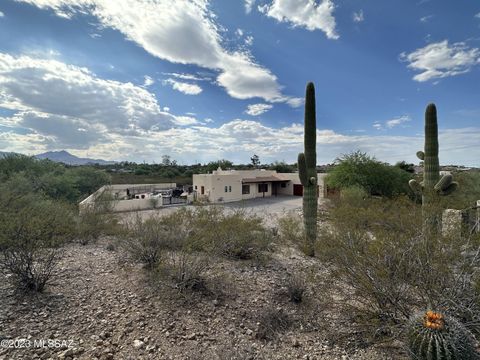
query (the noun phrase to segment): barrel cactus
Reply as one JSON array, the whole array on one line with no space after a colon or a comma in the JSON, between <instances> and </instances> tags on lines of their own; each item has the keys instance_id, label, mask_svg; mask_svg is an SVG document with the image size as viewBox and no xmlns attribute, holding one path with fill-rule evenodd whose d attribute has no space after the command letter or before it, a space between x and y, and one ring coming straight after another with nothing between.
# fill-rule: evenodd
<instances>
[{"instance_id":1,"label":"barrel cactus","mask_svg":"<svg viewBox=\"0 0 480 360\"><path fill-rule=\"evenodd\" d=\"M450 194L457 189L458 183L453 181L452 175L445 175L440 179L438 151L438 131L436 106L432 103L427 106L425 114L425 140L424 151L417 152L417 157L424 162L424 179L420 184L415 180L410 180L409 184L411 189L416 193L422 194L422 209L424 224L424 234L436 235L441 228L441 211L439 207L439 196Z\"/></svg>"},{"instance_id":2,"label":"barrel cactus","mask_svg":"<svg viewBox=\"0 0 480 360\"><path fill-rule=\"evenodd\" d=\"M479 354L475 348L473 338L469 331L460 323L452 318L437 312L431 311L426 312L413 317L408 325L408 343L411 359L418 360L476 360L480 359Z\"/></svg>"},{"instance_id":3,"label":"barrel cactus","mask_svg":"<svg viewBox=\"0 0 480 360\"><path fill-rule=\"evenodd\" d=\"M314 83L307 83L305 106L304 131L304 153L298 154L298 168L300 180L303 186L303 211L305 231L305 253L310 256L314 256L314 250L317 233L317 187L316 154L316 126L315 93Z\"/></svg>"}]
</instances>

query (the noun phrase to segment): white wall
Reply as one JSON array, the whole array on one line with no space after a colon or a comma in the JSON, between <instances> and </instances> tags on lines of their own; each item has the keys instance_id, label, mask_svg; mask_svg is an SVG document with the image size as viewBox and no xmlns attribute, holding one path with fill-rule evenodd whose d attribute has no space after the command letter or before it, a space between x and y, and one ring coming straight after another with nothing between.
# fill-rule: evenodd
<instances>
[{"instance_id":1,"label":"white wall","mask_svg":"<svg viewBox=\"0 0 480 360\"><path fill-rule=\"evenodd\" d=\"M126 196L126 189L133 190L140 190L145 188L153 190L160 190L174 188L176 187L176 183L158 183L156 184L119 184L103 186L84 200L78 204L80 213L94 206L95 200L105 192L111 192L113 195L118 194L119 199ZM131 199L129 200L115 200L112 211L116 212L152 209L152 203L150 199Z\"/></svg>"},{"instance_id":2,"label":"white wall","mask_svg":"<svg viewBox=\"0 0 480 360\"><path fill-rule=\"evenodd\" d=\"M237 201L264 196L263 192L258 192L258 183L242 183L242 179L274 176L289 181L283 189L279 183L276 185L278 190L277 195L293 195L293 184L301 184L298 173L278 173L274 170L261 170L255 169L253 170L221 170L213 171L212 174L193 174L193 185L198 200L207 200L212 203ZM324 198L324 178L326 174L318 173L319 197ZM264 192L266 197L272 196L272 182L268 182L268 192ZM242 185L250 185L250 194L242 194ZM205 194L201 196L201 186L204 186ZM227 192L225 192L225 186L227 186Z\"/></svg>"}]
</instances>

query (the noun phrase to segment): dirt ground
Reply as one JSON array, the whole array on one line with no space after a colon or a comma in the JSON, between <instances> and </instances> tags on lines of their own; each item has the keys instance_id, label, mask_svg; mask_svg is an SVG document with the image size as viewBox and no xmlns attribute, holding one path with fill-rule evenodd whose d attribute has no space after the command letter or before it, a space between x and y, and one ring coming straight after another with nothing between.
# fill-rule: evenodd
<instances>
[{"instance_id":1,"label":"dirt ground","mask_svg":"<svg viewBox=\"0 0 480 360\"><path fill-rule=\"evenodd\" d=\"M317 278L328 277L328 273L316 259L308 258L293 248L278 247L271 253L268 261L229 261L218 259L210 262L206 275L208 292L182 294L149 278L145 269L125 262L123 254L114 238L102 238L97 243L88 245L72 244L67 246L53 280L43 294L31 295L18 294L4 276L0 274L0 359L214 359L222 360L271 359L323 359L327 360L366 359L406 359L398 349L390 351L367 346L353 337L339 339L334 329L344 326L338 319L341 315L330 309L322 300L322 289L315 286L308 287L303 303L293 304L286 294L287 279L293 274L315 274ZM284 212L300 210L301 198L275 199L266 207L258 207L254 200L246 205L267 219L275 219ZM285 316L288 321L265 339L261 335L266 316L273 310ZM228 204L231 209L245 204ZM153 212L144 212L141 216L150 216Z\"/></svg>"}]
</instances>

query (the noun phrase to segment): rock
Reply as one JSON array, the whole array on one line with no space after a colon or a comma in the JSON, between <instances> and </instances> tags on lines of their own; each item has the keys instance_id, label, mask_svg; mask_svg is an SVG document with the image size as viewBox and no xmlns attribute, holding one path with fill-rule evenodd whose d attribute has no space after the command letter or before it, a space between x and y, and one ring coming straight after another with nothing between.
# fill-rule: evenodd
<instances>
[{"instance_id":1,"label":"rock","mask_svg":"<svg viewBox=\"0 0 480 360\"><path fill-rule=\"evenodd\" d=\"M300 345L300 341L299 343L298 339L294 338L292 341L292 346L295 347L299 347Z\"/></svg>"},{"instance_id":2,"label":"rock","mask_svg":"<svg viewBox=\"0 0 480 360\"><path fill-rule=\"evenodd\" d=\"M194 333L191 334L186 337L187 340L194 340L196 338L196 334Z\"/></svg>"},{"instance_id":3,"label":"rock","mask_svg":"<svg viewBox=\"0 0 480 360\"><path fill-rule=\"evenodd\" d=\"M247 329L246 332L246 334L250 336L253 335L253 331L251 329Z\"/></svg>"},{"instance_id":4,"label":"rock","mask_svg":"<svg viewBox=\"0 0 480 360\"><path fill-rule=\"evenodd\" d=\"M139 349L143 347L144 346L144 342L140 340L136 339L138 340L134 340L133 346L135 347L133 348Z\"/></svg>"}]
</instances>

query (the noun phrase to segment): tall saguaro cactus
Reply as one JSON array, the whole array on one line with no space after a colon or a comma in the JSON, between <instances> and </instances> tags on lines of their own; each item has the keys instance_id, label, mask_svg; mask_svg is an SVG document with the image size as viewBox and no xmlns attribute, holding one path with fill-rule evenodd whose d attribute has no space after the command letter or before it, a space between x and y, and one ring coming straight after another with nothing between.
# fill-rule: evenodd
<instances>
[{"instance_id":1,"label":"tall saguaro cactus","mask_svg":"<svg viewBox=\"0 0 480 360\"><path fill-rule=\"evenodd\" d=\"M439 205L439 196L451 194L458 186L458 183L453 181L452 175L445 175L440 179L438 151L438 131L436 106L432 103L427 106L425 114L425 140L424 151L417 152L417 157L424 162L424 179L420 184L415 180L410 180L409 185L414 192L422 194L422 210L424 225L424 235L436 235L441 229L441 218L442 214Z\"/></svg>"},{"instance_id":2,"label":"tall saguaro cactus","mask_svg":"<svg viewBox=\"0 0 480 360\"><path fill-rule=\"evenodd\" d=\"M315 95L314 83L307 83L305 106L304 131L304 153L298 154L298 167L300 180L303 186L303 212L305 231L305 253L310 256L314 256L314 247L317 235L317 182L316 159L316 122Z\"/></svg>"}]
</instances>

